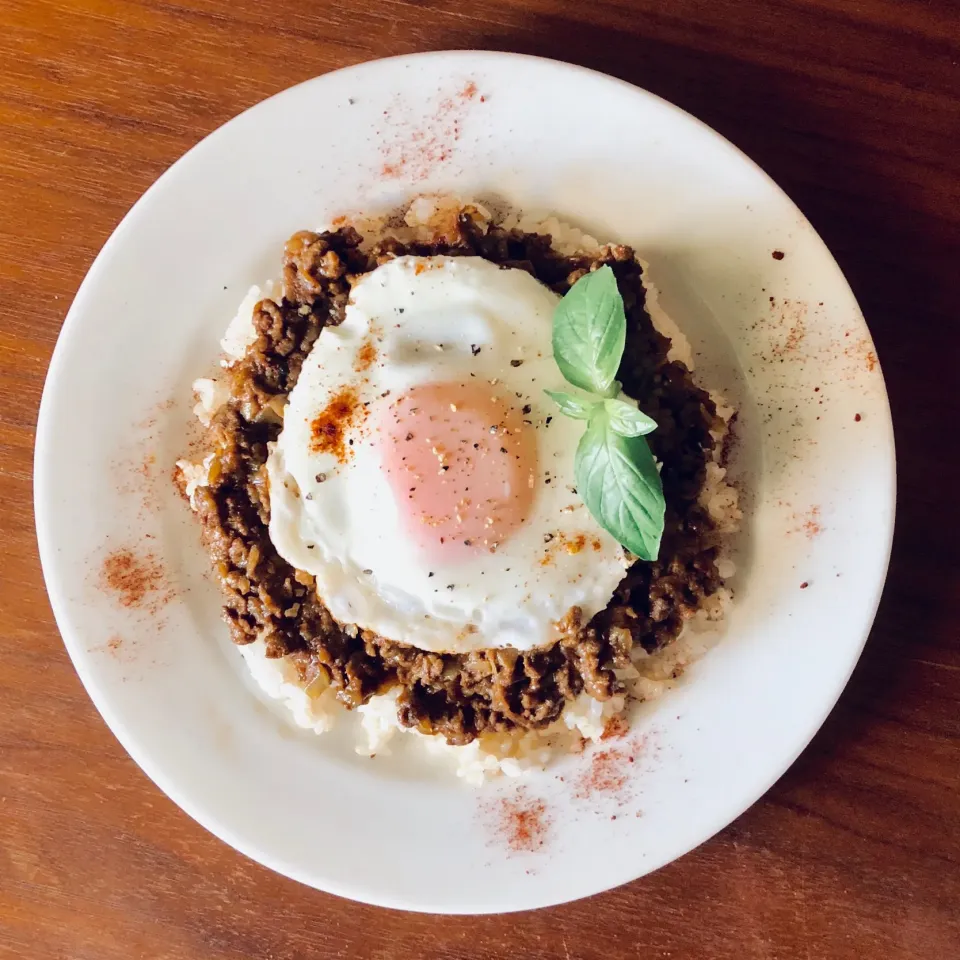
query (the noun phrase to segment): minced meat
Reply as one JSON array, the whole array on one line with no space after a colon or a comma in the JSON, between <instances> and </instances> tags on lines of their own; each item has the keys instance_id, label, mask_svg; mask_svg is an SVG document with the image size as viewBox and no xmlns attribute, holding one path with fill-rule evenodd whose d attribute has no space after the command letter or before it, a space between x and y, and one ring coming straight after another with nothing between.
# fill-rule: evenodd
<instances>
[{"instance_id":1,"label":"minced meat","mask_svg":"<svg viewBox=\"0 0 960 960\"><path fill-rule=\"evenodd\" d=\"M225 595L224 615L237 644L264 639L268 657L290 656L306 682L324 671L342 703L351 708L399 685L398 714L401 724L464 745L486 731L541 728L558 718L566 703L585 691L602 701L624 690L613 669L630 665L634 644L652 652L674 641L685 622L721 584L716 565L717 539L711 519L697 503L714 443L709 430L717 425L715 406L706 392L695 386L685 365L667 360L668 341L655 330L645 309L641 267L628 246L606 246L594 256L563 256L552 250L550 238L481 224L464 212L456 241L436 244L406 244L386 238L368 254L360 249L361 236L351 227L325 233L297 232L284 247L282 303L262 300L253 311L257 340L229 373L230 400L215 414L207 439L214 454L209 486L197 488L193 500L203 526L203 537ZM581 275L606 263L615 273L628 317L626 346L618 376L625 390L659 425L647 439L659 461L667 510L659 561L633 563L606 609L584 624L575 607L562 640L534 650L485 649L465 654L431 653L334 620L316 594L313 577L295 569L278 555L268 536L267 445L280 434L284 399L295 384L303 362L324 325L336 325L343 321L352 281L396 255L478 255L500 265L525 270L562 296Z\"/></svg>"}]
</instances>

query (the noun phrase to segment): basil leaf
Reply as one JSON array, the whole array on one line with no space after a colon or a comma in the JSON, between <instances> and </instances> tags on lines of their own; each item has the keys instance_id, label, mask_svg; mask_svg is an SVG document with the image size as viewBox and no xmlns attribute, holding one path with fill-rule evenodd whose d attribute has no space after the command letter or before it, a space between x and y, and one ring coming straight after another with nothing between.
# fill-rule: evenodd
<instances>
[{"instance_id":1,"label":"basil leaf","mask_svg":"<svg viewBox=\"0 0 960 960\"><path fill-rule=\"evenodd\" d=\"M624 437L640 437L655 431L658 423L631 404L619 399L606 399L604 404L610 427L614 431Z\"/></svg>"},{"instance_id":2,"label":"basil leaf","mask_svg":"<svg viewBox=\"0 0 960 960\"><path fill-rule=\"evenodd\" d=\"M601 407L596 409L578 446L575 459L575 476L578 492L594 519L626 548L642 559L652 561L658 556L664 523L665 504L661 481L654 458L644 437L625 437L615 432L611 427L607 411Z\"/></svg>"},{"instance_id":3,"label":"basil leaf","mask_svg":"<svg viewBox=\"0 0 960 960\"><path fill-rule=\"evenodd\" d=\"M567 382L587 391L605 396L613 396L615 392L611 390L624 349L626 328L624 305L613 272L609 266L605 266L580 278L558 304L554 314L552 342L555 361Z\"/></svg>"},{"instance_id":4,"label":"basil leaf","mask_svg":"<svg viewBox=\"0 0 960 960\"><path fill-rule=\"evenodd\" d=\"M573 419L588 420L594 408L598 405L599 401L578 397L568 393L557 391L545 390L544 392L555 401L563 414Z\"/></svg>"}]
</instances>

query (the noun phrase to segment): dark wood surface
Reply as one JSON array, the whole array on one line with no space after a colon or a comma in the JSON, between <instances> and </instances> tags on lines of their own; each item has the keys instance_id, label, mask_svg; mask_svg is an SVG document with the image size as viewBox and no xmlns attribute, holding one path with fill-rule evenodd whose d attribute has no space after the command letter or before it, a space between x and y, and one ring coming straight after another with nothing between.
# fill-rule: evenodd
<instances>
[{"instance_id":1,"label":"dark wood surface","mask_svg":"<svg viewBox=\"0 0 960 960\"><path fill-rule=\"evenodd\" d=\"M960 283L960 8L950 0L713 0L474 0L356 0L351 4L281 0L0 0L0 542L0 874L0 957L100 960L332 957L431 958L824 958L960 958L960 589L957 438ZM66 308L97 251L136 197L182 152L235 113L297 81L364 59L419 50L472 47L532 52L588 65L630 80L693 112L750 154L791 193L836 255L867 315L889 385L899 446L899 518L890 576L875 628L850 686L812 746L765 798L710 843L654 875L589 901L516 917L460 919L405 915L347 903L271 874L215 840L159 793L120 748L88 700L64 652L48 605L37 560L31 503L32 436L45 370Z\"/></svg>"}]
</instances>

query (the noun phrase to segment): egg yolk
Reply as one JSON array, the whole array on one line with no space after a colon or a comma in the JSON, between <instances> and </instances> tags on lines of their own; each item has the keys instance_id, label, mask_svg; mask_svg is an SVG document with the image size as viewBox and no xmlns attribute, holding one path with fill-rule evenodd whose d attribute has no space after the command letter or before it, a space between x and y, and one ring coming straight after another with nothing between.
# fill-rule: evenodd
<instances>
[{"instance_id":1,"label":"egg yolk","mask_svg":"<svg viewBox=\"0 0 960 960\"><path fill-rule=\"evenodd\" d=\"M493 550L526 522L534 500L537 452L533 426L494 384L468 383L434 383L416 387L382 407L375 441L380 449L384 470L410 538L427 554L446 559Z\"/></svg>"}]
</instances>

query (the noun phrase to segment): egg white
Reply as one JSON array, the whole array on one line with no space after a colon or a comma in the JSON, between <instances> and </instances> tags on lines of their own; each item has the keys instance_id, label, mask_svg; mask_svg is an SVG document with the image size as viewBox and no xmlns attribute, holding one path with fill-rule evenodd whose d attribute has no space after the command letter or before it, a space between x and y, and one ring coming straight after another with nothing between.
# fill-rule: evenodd
<instances>
[{"instance_id":1,"label":"egg white","mask_svg":"<svg viewBox=\"0 0 960 960\"><path fill-rule=\"evenodd\" d=\"M354 624L388 638L433 651L463 652L486 647L532 648L557 639L557 623L576 605L588 619L606 605L629 563L622 547L594 521L573 490L573 460L583 424L560 416L543 389L567 389L551 355L552 316L559 297L524 271L499 267L481 258L401 257L379 267L355 284L343 324L323 330L307 359L286 408L284 427L268 458L271 514L269 534L282 558L315 576L319 595L336 620ZM396 500L384 474L371 412L348 436L353 442L344 463L331 453L312 450L311 423L339 389L351 384L366 412L416 386L440 382L496 381L521 408L528 403L539 455L533 509L526 523L494 551L454 561L427 560L404 533ZM378 356L368 369L356 371L361 348L372 342Z\"/></svg>"}]
</instances>

